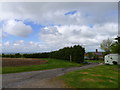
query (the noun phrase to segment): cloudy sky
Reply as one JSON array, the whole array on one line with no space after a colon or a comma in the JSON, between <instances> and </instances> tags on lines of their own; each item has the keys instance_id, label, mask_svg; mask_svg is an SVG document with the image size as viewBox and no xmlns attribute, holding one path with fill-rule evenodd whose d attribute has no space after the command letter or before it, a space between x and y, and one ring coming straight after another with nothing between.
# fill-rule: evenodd
<instances>
[{"instance_id":1,"label":"cloudy sky","mask_svg":"<svg viewBox=\"0 0 120 90\"><path fill-rule=\"evenodd\" d=\"M81 45L85 48L86 52L91 51L95 51L96 48L100 51L101 51L100 47L100 43L105 39L109 38L113 38L117 36L118 32L118 3L116 2L102 2L104 3L98 2L68 2L59 3L57 2L51 2L47 3L37 2L15 3L2 3L1 1L0 6L0 38L1 36L2 40L0 43L0 49L1 47L3 52L43 52L57 50L64 47L68 46L72 46L77 44Z\"/></svg>"}]
</instances>

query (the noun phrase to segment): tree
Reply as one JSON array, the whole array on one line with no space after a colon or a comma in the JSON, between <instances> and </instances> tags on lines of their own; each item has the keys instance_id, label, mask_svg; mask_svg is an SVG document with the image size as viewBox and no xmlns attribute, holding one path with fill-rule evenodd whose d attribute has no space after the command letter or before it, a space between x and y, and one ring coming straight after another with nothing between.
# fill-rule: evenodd
<instances>
[{"instance_id":1,"label":"tree","mask_svg":"<svg viewBox=\"0 0 120 90\"><path fill-rule=\"evenodd\" d=\"M90 52L87 53L89 59L92 59L93 58L93 54Z\"/></svg>"},{"instance_id":2,"label":"tree","mask_svg":"<svg viewBox=\"0 0 120 90\"><path fill-rule=\"evenodd\" d=\"M119 53L120 55L120 44L116 43L114 43L111 48L111 52L114 53Z\"/></svg>"},{"instance_id":3,"label":"tree","mask_svg":"<svg viewBox=\"0 0 120 90\"><path fill-rule=\"evenodd\" d=\"M106 52L106 53L110 53L111 51L111 47L113 43L113 41L112 40L108 38L108 39L102 41L101 45L100 43L100 48Z\"/></svg>"},{"instance_id":4,"label":"tree","mask_svg":"<svg viewBox=\"0 0 120 90\"><path fill-rule=\"evenodd\" d=\"M21 57L20 53L16 53L13 57L13 54L12 57L20 58Z\"/></svg>"},{"instance_id":5,"label":"tree","mask_svg":"<svg viewBox=\"0 0 120 90\"><path fill-rule=\"evenodd\" d=\"M78 45L74 45L73 47L65 47L62 49L57 50L59 51L54 51L50 53L50 58L54 58L59 59L66 60L74 62L81 63L84 61L84 56L85 50L82 46Z\"/></svg>"},{"instance_id":6,"label":"tree","mask_svg":"<svg viewBox=\"0 0 120 90\"><path fill-rule=\"evenodd\" d=\"M114 39L117 40L118 43L120 43L120 36L119 36L116 38Z\"/></svg>"},{"instance_id":7,"label":"tree","mask_svg":"<svg viewBox=\"0 0 120 90\"><path fill-rule=\"evenodd\" d=\"M94 56L94 60L98 60L99 58L100 57L96 54L92 55Z\"/></svg>"},{"instance_id":8,"label":"tree","mask_svg":"<svg viewBox=\"0 0 120 90\"><path fill-rule=\"evenodd\" d=\"M120 55L120 37L119 36L116 38L114 39L117 40L113 45L112 43L111 52L114 53L119 53Z\"/></svg>"}]
</instances>

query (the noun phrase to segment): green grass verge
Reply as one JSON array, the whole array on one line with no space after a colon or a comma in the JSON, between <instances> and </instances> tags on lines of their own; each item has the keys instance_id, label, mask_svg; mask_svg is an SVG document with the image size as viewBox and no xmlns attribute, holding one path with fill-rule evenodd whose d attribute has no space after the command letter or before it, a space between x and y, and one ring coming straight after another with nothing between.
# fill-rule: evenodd
<instances>
[{"instance_id":1,"label":"green grass verge","mask_svg":"<svg viewBox=\"0 0 120 90\"><path fill-rule=\"evenodd\" d=\"M73 88L118 88L118 66L112 65L100 65L102 66L97 66L93 68L86 69L74 71L75 72L70 72L62 76L58 77L58 79L60 79L64 81L67 85Z\"/></svg>"},{"instance_id":2,"label":"green grass verge","mask_svg":"<svg viewBox=\"0 0 120 90\"><path fill-rule=\"evenodd\" d=\"M67 61L54 59L45 59L43 60L48 60L48 63L47 64L37 65L25 66L11 67L4 67L2 68L2 72L3 74L10 73L24 72L29 71L43 70L50 69L60 68L67 67L80 66L83 64L73 63L71 63Z\"/></svg>"},{"instance_id":3,"label":"green grass verge","mask_svg":"<svg viewBox=\"0 0 120 90\"><path fill-rule=\"evenodd\" d=\"M104 60L85 60L83 61L94 63L104 63Z\"/></svg>"}]
</instances>

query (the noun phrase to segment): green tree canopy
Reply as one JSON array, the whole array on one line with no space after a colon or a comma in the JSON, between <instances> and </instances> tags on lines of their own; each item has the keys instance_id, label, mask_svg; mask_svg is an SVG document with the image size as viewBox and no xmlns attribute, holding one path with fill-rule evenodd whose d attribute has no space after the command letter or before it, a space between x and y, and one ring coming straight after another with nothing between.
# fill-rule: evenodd
<instances>
[{"instance_id":1,"label":"green tree canopy","mask_svg":"<svg viewBox=\"0 0 120 90\"><path fill-rule=\"evenodd\" d=\"M118 40L112 45L111 50L112 53L116 53L120 54L120 38L119 35L116 39L115 37L115 40Z\"/></svg>"},{"instance_id":2,"label":"green tree canopy","mask_svg":"<svg viewBox=\"0 0 120 90\"><path fill-rule=\"evenodd\" d=\"M119 53L120 55L120 37L119 36L116 38L114 39L118 41L114 42L112 41L114 40L109 39L109 38L105 40L104 39L100 45L101 49L103 49L105 52L105 54L112 53Z\"/></svg>"},{"instance_id":3,"label":"green tree canopy","mask_svg":"<svg viewBox=\"0 0 120 90\"><path fill-rule=\"evenodd\" d=\"M100 43L100 48L106 52L110 53L111 51L111 47L113 43L113 40L112 40L108 38L108 39L102 41L101 45Z\"/></svg>"}]
</instances>

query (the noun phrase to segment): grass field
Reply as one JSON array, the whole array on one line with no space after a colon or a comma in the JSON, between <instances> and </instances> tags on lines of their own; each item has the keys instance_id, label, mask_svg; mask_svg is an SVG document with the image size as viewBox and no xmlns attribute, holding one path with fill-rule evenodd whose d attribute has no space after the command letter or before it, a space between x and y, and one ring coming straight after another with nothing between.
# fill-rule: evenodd
<instances>
[{"instance_id":1,"label":"grass field","mask_svg":"<svg viewBox=\"0 0 120 90\"><path fill-rule=\"evenodd\" d=\"M41 70L52 69L57 68L70 67L77 66L81 66L82 64L75 63L71 63L67 61L52 59L41 59L44 60L48 60L47 64L36 65L26 66L18 66L14 67L12 66L8 67L9 66L5 67L4 68L3 66L2 71L3 74L10 73L22 72L31 71Z\"/></svg>"},{"instance_id":2,"label":"grass field","mask_svg":"<svg viewBox=\"0 0 120 90\"><path fill-rule=\"evenodd\" d=\"M112 65L103 65L99 66L92 68L81 70L76 71L72 72L70 72L62 76L58 77L58 79L63 80L69 87L76 88L118 88L118 66Z\"/></svg>"},{"instance_id":3,"label":"grass field","mask_svg":"<svg viewBox=\"0 0 120 90\"><path fill-rule=\"evenodd\" d=\"M83 61L94 63L104 63L104 60L85 60Z\"/></svg>"}]
</instances>

